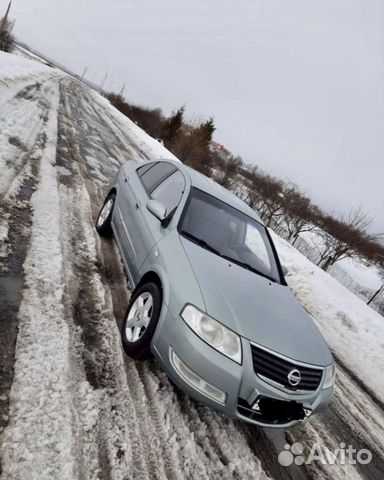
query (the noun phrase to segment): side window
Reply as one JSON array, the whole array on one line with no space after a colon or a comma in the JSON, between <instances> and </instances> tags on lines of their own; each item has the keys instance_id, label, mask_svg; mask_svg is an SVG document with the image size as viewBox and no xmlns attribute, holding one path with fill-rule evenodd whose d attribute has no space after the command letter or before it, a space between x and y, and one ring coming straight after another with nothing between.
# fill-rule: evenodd
<instances>
[{"instance_id":1,"label":"side window","mask_svg":"<svg viewBox=\"0 0 384 480\"><path fill-rule=\"evenodd\" d=\"M177 207L181 199L185 186L184 176L178 170L169 176L152 191L151 196L154 199L158 200L166 206L166 210L167 214Z\"/></svg>"},{"instance_id":2,"label":"side window","mask_svg":"<svg viewBox=\"0 0 384 480\"><path fill-rule=\"evenodd\" d=\"M147 170L141 175L141 179L145 189L148 194L155 188L167 177L177 169L171 164L164 162L156 162L152 167Z\"/></svg>"},{"instance_id":3,"label":"side window","mask_svg":"<svg viewBox=\"0 0 384 480\"><path fill-rule=\"evenodd\" d=\"M146 163L137 169L137 171L140 177L141 177L150 169L155 165L157 164L155 163Z\"/></svg>"}]
</instances>

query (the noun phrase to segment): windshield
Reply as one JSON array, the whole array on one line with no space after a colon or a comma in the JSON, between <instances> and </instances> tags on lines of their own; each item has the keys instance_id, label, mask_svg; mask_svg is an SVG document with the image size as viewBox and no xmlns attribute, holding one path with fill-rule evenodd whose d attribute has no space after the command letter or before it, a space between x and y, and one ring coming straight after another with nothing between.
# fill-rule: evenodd
<instances>
[{"instance_id":1,"label":"windshield","mask_svg":"<svg viewBox=\"0 0 384 480\"><path fill-rule=\"evenodd\" d=\"M280 283L280 277L274 252L272 248L271 241L264 226L255 220L218 199L199 190L193 189L179 228L181 235L218 255L234 262L243 267L253 271L272 280Z\"/></svg>"}]
</instances>

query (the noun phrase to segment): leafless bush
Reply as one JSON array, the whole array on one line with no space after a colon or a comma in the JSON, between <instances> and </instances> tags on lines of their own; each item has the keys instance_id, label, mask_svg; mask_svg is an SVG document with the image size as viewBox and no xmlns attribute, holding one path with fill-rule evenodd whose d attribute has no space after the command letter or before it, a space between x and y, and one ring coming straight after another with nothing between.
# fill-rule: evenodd
<instances>
[{"instance_id":1,"label":"leafless bush","mask_svg":"<svg viewBox=\"0 0 384 480\"><path fill-rule=\"evenodd\" d=\"M288 233L287 238L293 244L296 242L300 234L306 232L314 230L321 221L322 213L316 206L312 204L309 198L298 191L294 185L285 185L283 190L282 207L282 216L284 223L284 225Z\"/></svg>"},{"instance_id":2,"label":"leafless bush","mask_svg":"<svg viewBox=\"0 0 384 480\"><path fill-rule=\"evenodd\" d=\"M155 138L159 138L163 127L163 124L165 120L163 115L161 109L150 109L135 105L130 104L120 95L111 93L106 95L112 105L133 121L150 135Z\"/></svg>"},{"instance_id":3,"label":"leafless bush","mask_svg":"<svg viewBox=\"0 0 384 480\"><path fill-rule=\"evenodd\" d=\"M9 12L10 4L9 5L7 11L4 17L0 18L0 50L7 52L11 51L13 47L13 41L12 32L14 21L9 20L8 16Z\"/></svg>"},{"instance_id":4,"label":"leafless bush","mask_svg":"<svg viewBox=\"0 0 384 480\"><path fill-rule=\"evenodd\" d=\"M234 183L236 180L236 178L240 171L240 169L243 164L241 157L236 157L231 155L226 159L219 161L216 156L216 163L219 163L219 174L216 180L220 185L224 187L229 189L234 188Z\"/></svg>"},{"instance_id":5,"label":"leafless bush","mask_svg":"<svg viewBox=\"0 0 384 480\"><path fill-rule=\"evenodd\" d=\"M325 216L322 223L322 229L320 230L323 240L323 248L321 253L321 257L318 264L326 271L334 264L338 261L344 258L350 258L361 255L362 249L366 242L371 242L374 238L366 233L366 229L370 225L371 221L365 213L360 208L351 212L346 218L342 217L338 219L331 216Z\"/></svg>"},{"instance_id":6,"label":"leafless bush","mask_svg":"<svg viewBox=\"0 0 384 480\"><path fill-rule=\"evenodd\" d=\"M135 105L130 104L120 95L110 93L105 95L112 104L120 111L136 123L141 128L154 138L159 138L163 140L167 148L181 160L207 176L211 176L212 158L209 149L209 145L215 130L213 118L194 126L184 122L184 107L180 108L169 117L165 117L160 109L150 109Z\"/></svg>"}]
</instances>

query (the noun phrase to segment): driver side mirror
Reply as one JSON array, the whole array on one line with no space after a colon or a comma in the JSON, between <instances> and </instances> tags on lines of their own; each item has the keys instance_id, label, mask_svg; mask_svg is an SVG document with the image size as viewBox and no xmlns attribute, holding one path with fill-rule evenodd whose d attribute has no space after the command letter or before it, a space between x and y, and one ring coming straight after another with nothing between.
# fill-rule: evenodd
<instances>
[{"instance_id":1,"label":"driver side mirror","mask_svg":"<svg viewBox=\"0 0 384 480\"><path fill-rule=\"evenodd\" d=\"M282 271L285 277L289 272L288 268L284 265L280 266L282 267Z\"/></svg>"},{"instance_id":2,"label":"driver side mirror","mask_svg":"<svg viewBox=\"0 0 384 480\"><path fill-rule=\"evenodd\" d=\"M152 199L147 202L146 207L149 212L161 222L165 221L166 215L166 208L162 203L157 200Z\"/></svg>"}]
</instances>

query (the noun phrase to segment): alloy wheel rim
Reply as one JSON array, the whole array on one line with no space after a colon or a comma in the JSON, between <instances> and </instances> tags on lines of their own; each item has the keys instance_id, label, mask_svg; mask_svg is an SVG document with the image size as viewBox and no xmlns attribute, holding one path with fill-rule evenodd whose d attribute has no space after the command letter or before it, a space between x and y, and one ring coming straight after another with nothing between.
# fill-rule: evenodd
<instances>
[{"instance_id":1,"label":"alloy wheel rim","mask_svg":"<svg viewBox=\"0 0 384 480\"><path fill-rule=\"evenodd\" d=\"M125 330L126 338L129 342L134 343L142 337L148 326L151 319L153 308L153 299L152 295L148 292L142 292L137 298L132 305L128 312L126 325Z\"/></svg>"},{"instance_id":2,"label":"alloy wheel rim","mask_svg":"<svg viewBox=\"0 0 384 480\"><path fill-rule=\"evenodd\" d=\"M108 200L103 207L99 215L97 222L97 226L100 227L104 224L111 212L113 204L113 200L112 198Z\"/></svg>"}]
</instances>

